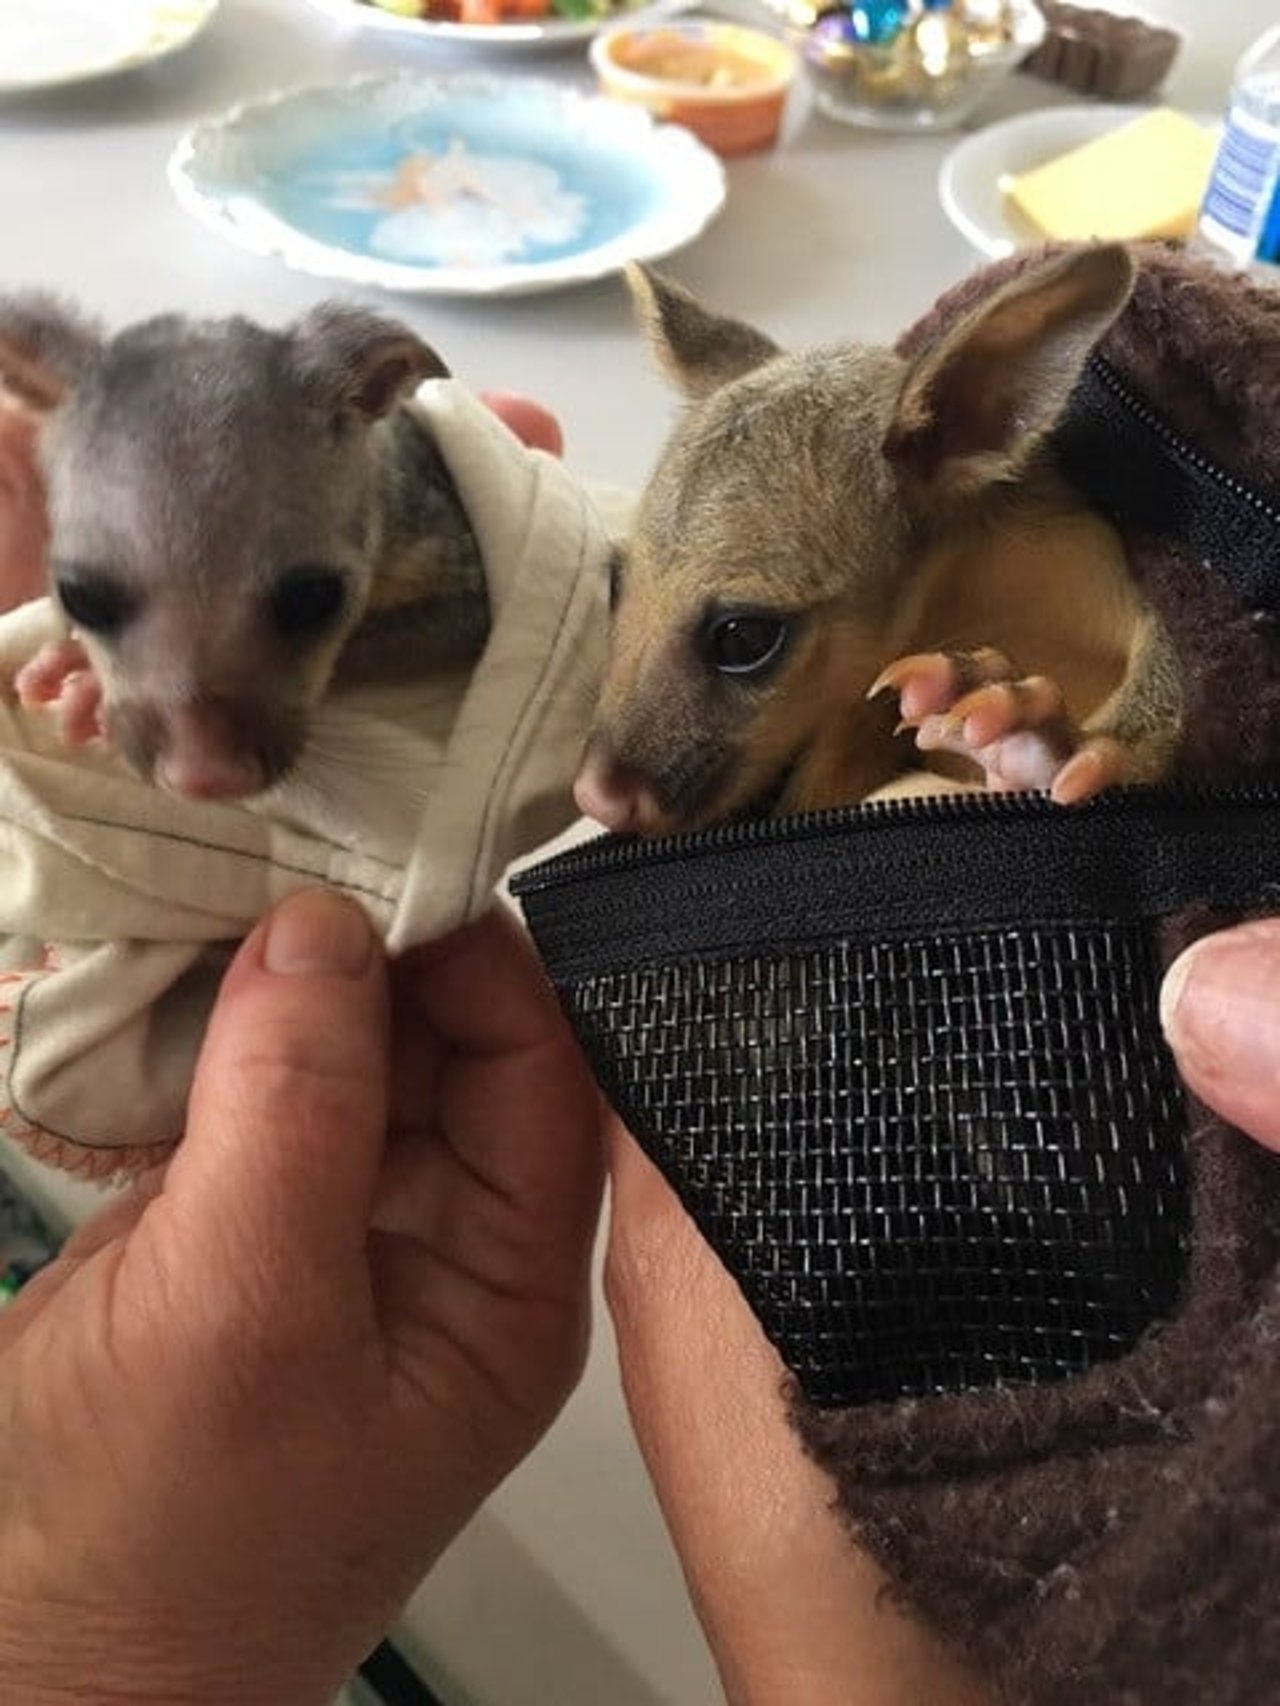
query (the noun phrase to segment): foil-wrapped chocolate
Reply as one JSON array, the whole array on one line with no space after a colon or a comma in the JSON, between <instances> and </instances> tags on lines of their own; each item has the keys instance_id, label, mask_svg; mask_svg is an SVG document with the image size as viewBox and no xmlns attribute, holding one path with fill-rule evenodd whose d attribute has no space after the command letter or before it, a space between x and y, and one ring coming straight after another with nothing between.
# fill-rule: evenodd
<instances>
[{"instance_id":1,"label":"foil-wrapped chocolate","mask_svg":"<svg viewBox=\"0 0 1280 1706\"><path fill-rule=\"evenodd\" d=\"M839 79L847 99L873 107L943 111L985 56L1008 48L1015 37L1015 11L1011 0L846 0L825 7L820 0L780 0L792 27L805 32L804 52L810 65L828 79Z\"/></svg>"}]
</instances>

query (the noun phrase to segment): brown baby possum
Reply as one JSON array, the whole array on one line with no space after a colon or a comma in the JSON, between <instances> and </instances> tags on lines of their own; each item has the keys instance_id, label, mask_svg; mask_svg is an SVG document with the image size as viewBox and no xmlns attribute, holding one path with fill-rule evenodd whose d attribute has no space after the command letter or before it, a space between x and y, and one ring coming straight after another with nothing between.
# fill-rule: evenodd
<instances>
[{"instance_id":1,"label":"brown baby possum","mask_svg":"<svg viewBox=\"0 0 1280 1706\"><path fill-rule=\"evenodd\" d=\"M15 683L25 701L57 700L68 739L81 741L100 729L140 774L183 796L231 798L256 794L286 776L306 741L312 711L332 681L464 665L477 656L489 626L484 576L474 534L429 431L402 402L426 377L447 375L445 364L408 327L356 306L324 302L282 332L239 318L196 320L167 314L108 336L69 308L43 295L0 298L0 384L44 416L38 443L50 514L50 592L66 618L72 638L35 659Z\"/></svg>"},{"instance_id":2,"label":"brown baby possum","mask_svg":"<svg viewBox=\"0 0 1280 1706\"><path fill-rule=\"evenodd\" d=\"M996 289L911 360L888 348L849 344L789 355L755 329L718 315L654 272L633 266L628 279L658 359L690 400L645 489L613 582L610 663L576 793L579 808L614 831L650 834L698 828L754 810L804 811L891 794L971 787L1044 788L1066 804L1118 782L1159 778L1177 741L1183 698L1178 664L1164 628L1138 596L1118 534L1061 477L1046 444L1091 351L1128 302L1137 263L1122 245L1095 245L1047 258Z\"/></svg>"}]
</instances>

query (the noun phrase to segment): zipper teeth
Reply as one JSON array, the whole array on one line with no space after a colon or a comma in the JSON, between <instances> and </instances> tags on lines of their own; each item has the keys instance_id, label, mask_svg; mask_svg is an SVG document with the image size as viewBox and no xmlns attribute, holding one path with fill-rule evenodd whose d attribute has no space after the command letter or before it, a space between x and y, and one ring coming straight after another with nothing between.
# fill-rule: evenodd
<instances>
[{"instance_id":1,"label":"zipper teeth","mask_svg":"<svg viewBox=\"0 0 1280 1706\"><path fill-rule=\"evenodd\" d=\"M1280 509L1203 454L1164 421L1130 388L1106 358L1095 352L1090 363L1097 377L1143 426L1183 460L1242 500L1273 524L1280 527Z\"/></svg>"},{"instance_id":2,"label":"zipper teeth","mask_svg":"<svg viewBox=\"0 0 1280 1706\"><path fill-rule=\"evenodd\" d=\"M1052 820L1066 814L1112 816L1151 806L1177 810L1200 809L1215 806L1264 807L1280 805L1280 787L1267 781L1222 787L1188 784L1155 788L1144 786L1118 787L1085 804L1066 808L1053 803L1047 794L1030 792L941 794L924 797L863 802L794 816L752 819L703 830L650 839L620 838L605 834L580 848L570 849L520 873L511 884L517 895L593 874L721 852L740 851L771 842L816 838L835 830L901 824L925 824L952 821L995 821L1041 817Z\"/></svg>"}]
</instances>

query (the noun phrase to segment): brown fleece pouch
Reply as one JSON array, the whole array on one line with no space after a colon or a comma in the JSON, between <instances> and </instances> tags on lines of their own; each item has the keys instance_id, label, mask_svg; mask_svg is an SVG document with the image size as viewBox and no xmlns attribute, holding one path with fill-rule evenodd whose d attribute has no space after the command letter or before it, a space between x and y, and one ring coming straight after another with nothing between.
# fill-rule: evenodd
<instances>
[{"instance_id":1,"label":"brown fleece pouch","mask_svg":"<svg viewBox=\"0 0 1280 1706\"><path fill-rule=\"evenodd\" d=\"M1280 1161L1209 1116L1184 1092L1158 1027L1158 989L1164 966L1191 937L1274 905L1280 892L1280 789L1122 790L1070 811L1031 795L960 795L745 824L655 843L603 839L527 871L517 885L535 940L604 1089L720 1255L794 1376L794 1417L812 1453L833 1474L847 1519L922 1613L998 1676L1012 1701L1243 1703L1280 1698L1280 1620L1268 1614L1280 1571Z\"/></svg>"}]
</instances>

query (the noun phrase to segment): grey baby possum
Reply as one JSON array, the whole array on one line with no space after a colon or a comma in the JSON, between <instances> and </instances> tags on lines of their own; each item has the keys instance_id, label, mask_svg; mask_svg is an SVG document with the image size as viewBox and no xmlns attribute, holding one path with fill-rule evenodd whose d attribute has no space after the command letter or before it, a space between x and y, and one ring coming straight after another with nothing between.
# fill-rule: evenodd
<instances>
[{"instance_id":1,"label":"grey baby possum","mask_svg":"<svg viewBox=\"0 0 1280 1706\"><path fill-rule=\"evenodd\" d=\"M0 297L0 384L43 416L38 445L50 518L50 591L69 625L69 643L38 659L17 682L25 700L61 698L68 739L100 729L139 773L183 797L231 798L255 795L286 776L306 743L312 711L332 683L464 666L476 657L488 630L488 609L480 552L450 476L427 429L404 401L423 379L449 373L439 356L407 326L356 306L327 301L279 332L239 317L203 320L165 314L110 335L47 295Z\"/></svg>"}]
</instances>

